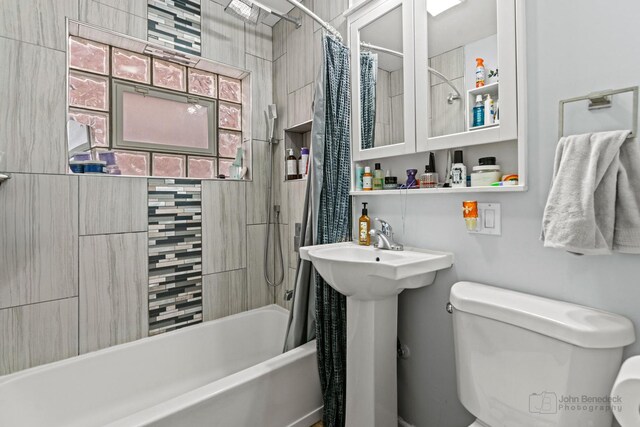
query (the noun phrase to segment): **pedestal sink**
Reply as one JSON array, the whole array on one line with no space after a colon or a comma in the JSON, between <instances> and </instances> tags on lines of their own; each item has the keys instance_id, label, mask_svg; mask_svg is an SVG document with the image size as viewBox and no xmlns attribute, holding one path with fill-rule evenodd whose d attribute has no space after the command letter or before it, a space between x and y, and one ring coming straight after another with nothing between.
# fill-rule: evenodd
<instances>
[{"instance_id":1,"label":"pedestal sink","mask_svg":"<svg viewBox=\"0 0 640 427\"><path fill-rule=\"evenodd\" d=\"M328 284L347 297L347 370L346 425L350 427L397 427L397 384L396 361L397 320L397 295L405 289L419 288L433 283L437 270L449 268L453 262L453 254L406 247L404 251L390 251L348 242L335 244L300 247L300 257L313 263L315 268Z\"/></svg>"}]
</instances>

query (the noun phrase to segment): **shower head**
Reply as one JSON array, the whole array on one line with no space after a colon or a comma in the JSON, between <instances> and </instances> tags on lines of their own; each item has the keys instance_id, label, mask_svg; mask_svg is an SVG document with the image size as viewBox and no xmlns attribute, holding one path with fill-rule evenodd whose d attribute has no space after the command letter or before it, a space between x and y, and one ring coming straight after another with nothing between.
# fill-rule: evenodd
<instances>
[{"instance_id":1,"label":"shower head","mask_svg":"<svg viewBox=\"0 0 640 427\"><path fill-rule=\"evenodd\" d=\"M268 130L268 137L271 144L275 143L273 138L275 127L275 120L277 117L277 109L275 104L270 104L265 111L265 115L267 120Z\"/></svg>"},{"instance_id":2,"label":"shower head","mask_svg":"<svg viewBox=\"0 0 640 427\"><path fill-rule=\"evenodd\" d=\"M247 23L257 25L260 13L260 6L251 0L231 0L224 11L233 15Z\"/></svg>"},{"instance_id":3,"label":"shower head","mask_svg":"<svg viewBox=\"0 0 640 427\"><path fill-rule=\"evenodd\" d=\"M224 11L236 17L249 24L256 25L260 21L261 10L263 11L295 24L298 29L301 25L301 20L273 10L259 2L254 0L231 0Z\"/></svg>"}]
</instances>

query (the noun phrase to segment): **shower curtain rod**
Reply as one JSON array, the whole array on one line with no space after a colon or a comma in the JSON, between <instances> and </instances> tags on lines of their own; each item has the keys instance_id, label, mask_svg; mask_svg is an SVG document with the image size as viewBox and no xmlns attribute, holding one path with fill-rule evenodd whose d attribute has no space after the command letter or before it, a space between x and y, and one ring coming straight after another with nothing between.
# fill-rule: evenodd
<instances>
[{"instance_id":1,"label":"shower curtain rod","mask_svg":"<svg viewBox=\"0 0 640 427\"><path fill-rule=\"evenodd\" d=\"M455 99L461 99L461 95L457 88L455 87L445 75L433 68L427 65L427 70L436 75L445 81L445 82L456 94L449 94L447 100L450 105ZM375 45L362 41L361 40L360 46L383 53L387 53L397 57L403 58L404 56L402 52L394 51L394 50Z\"/></svg>"},{"instance_id":2,"label":"shower curtain rod","mask_svg":"<svg viewBox=\"0 0 640 427\"><path fill-rule=\"evenodd\" d=\"M341 41L343 40L341 34L333 27L330 24L323 20L311 10L296 0L285 0L290 4L296 7L306 14L333 35Z\"/></svg>"}]
</instances>

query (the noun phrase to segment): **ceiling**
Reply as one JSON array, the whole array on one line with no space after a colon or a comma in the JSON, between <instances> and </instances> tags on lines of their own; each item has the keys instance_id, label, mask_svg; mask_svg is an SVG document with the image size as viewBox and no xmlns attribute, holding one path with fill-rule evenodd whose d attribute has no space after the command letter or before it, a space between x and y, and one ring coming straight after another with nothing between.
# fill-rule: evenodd
<instances>
[{"instance_id":1,"label":"ceiling","mask_svg":"<svg viewBox=\"0 0 640 427\"><path fill-rule=\"evenodd\" d=\"M402 7L398 7L374 21L370 23L360 30L360 40L371 44L393 50L399 52L403 52L403 46L402 31L403 27L402 14ZM403 59L397 56L385 53L373 51L378 54L378 67L389 72L395 71L403 67Z\"/></svg>"}]
</instances>

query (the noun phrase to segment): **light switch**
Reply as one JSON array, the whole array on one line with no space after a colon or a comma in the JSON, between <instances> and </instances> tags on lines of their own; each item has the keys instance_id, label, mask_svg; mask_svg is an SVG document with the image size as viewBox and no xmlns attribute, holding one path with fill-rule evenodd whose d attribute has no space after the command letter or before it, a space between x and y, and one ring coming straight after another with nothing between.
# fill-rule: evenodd
<instances>
[{"instance_id":1,"label":"light switch","mask_svg":"<svg viewBox=\"0 0 640 427\"><path fill-rule=\"evenodd\" d=\"M484 227L487 228L495 228L495 211L492 209L485 209L484 214Z\"/></svg>"},{"instance_id":2,"label":"light switch","mask_svg":"<svg viewBox=\"0 0 640 427\"><path fill-rule=\"evenodd\" d=\"M501 207L500 203L478 203L478 224L477 229L473 231L469 231L469 233L474 234L501 235Z\"/></svg>"}]
</instances>

